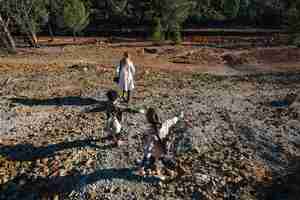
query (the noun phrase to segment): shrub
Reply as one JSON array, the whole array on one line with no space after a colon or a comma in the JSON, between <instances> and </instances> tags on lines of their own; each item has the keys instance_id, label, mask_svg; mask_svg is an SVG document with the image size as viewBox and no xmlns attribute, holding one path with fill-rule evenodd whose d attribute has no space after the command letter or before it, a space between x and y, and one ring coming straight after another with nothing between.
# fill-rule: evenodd
<instances>
[{"instance_id":1,"label":"shrub","mask_svg":"<svg viewBox=\"0 0 300 200\"><path fill-rule=\"evenodd\" d=\"M160 41L164 39L164 36L161 23L160 18L156 18L154 21L154 27L152 32L151 39L155 41Z\"/></svg>"}]
</instances>

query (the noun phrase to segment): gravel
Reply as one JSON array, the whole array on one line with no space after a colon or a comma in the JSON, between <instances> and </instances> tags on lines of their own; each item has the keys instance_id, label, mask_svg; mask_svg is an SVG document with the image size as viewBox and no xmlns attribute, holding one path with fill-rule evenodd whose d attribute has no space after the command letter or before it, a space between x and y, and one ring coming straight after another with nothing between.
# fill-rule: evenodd
<instances>
[{"instance_id":1,"label":"gravel","mask_svg":"<svg viewBox=\"0 0 300 200\"><path fill-rule=\"evenodd\" d=\"M118 148L112 147L108 141L99 140L107 134L103 131L105 116L103 112L87 112L101 106L105 101L105 93L109 88L107 84L99 85L107 75L95 77L91 68L84 74L74 71L70 74L67 68L63 74L52 73L35 75L12 75L9 87L4 89L0 102L0 156L1 192L0 199L40 199L46 196L59 199L262 199L267 190L257 189L258 185L270 184L273 178L289 173L288 169L291 161L300 154L300 112L298 99L289 107L275 108L270 105L271 101L283 99L286 94L300 91L300 74L282 75L278 74L222 77L203 75L180 77L163 74L159 77L154 74L145 81L145 93L134 93L134 107L145 109L151 105L159 109L161 116L165 120L184 111L186 119L171 129L177 143L175 150L176 159L185 167L188 173L169 182L161 182L152 177L138 177L132 173L136 168L136 161L142 158L142 146L141 141L143 134L148 128L145 117L142 113L126 113L123 123L128 143ZM85 80L85 84L74 85L74 79L79 80L78 76ZM146 86L152 84L151 88Z\"/></svg>"}]
</instances>

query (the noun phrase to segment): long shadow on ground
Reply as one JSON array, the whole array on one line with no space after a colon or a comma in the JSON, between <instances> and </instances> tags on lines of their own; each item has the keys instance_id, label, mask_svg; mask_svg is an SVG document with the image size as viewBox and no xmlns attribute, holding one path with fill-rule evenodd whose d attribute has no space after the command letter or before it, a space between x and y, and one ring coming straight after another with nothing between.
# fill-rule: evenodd
<instances>
[{"instance_id":1,"label":"long shadow on ground","mask_svg":"<svg viewBox=\"0 0 300 200\"><path fill-rule=\"evenodd\" d=\"M257 199L270 200L298 200L300 195L300 157L291 159L289 165L286 169L286 171L284 175L280 174L273 177L272 179L272 183L266 186L262 185L258 185L257 188L258 193L257 195Z\"/></svg>"},{"instance_id":2,"label":"long shadow on ground","mask_svg":"<svg viewBox=\"0 0 300 200\"><path fill-rule=\"evenodd\" d=\"M52 197L57 194L61 195L66 194L81 187L94 183L100 180L106 180L121 179L133 182L157 183L159 180L153 177L142 177L134 174L133 171L135 169L128 168L124 168L118 169L112 168L110 169L102 169L86 175L72 175L62 176L50 178L43 178L33 179L26 177L18 177L0 186L0 200L19 199L39 199L45 197ZM26 180L26 183L22 185L18 184L22 180Z\"/></svg>"},{"instance_id":3,"label":"long shadow on ground","mask_svg":"<svg viewBox=\"0 0 300 200\"><path fill-rule=\"evenodd\" d=\"M31 106L64 106L62 105L71 106L79 106L96 105L101 105L105 106L106 105L106 101L99 101L92 98L86 98L78 96L69 96L65 97L58 97L47 99L40 99L20 98L12 98L8 99L13 103L22 104L22 105Z\"/></svg>"},{"instance_id":4,"label":"long shadow on ground","mask_svg":"<svg viewBox=\"0 0 300 200\"><path fill-rule=\"evenodd\" d=\"M101 149L108 149L113 147L109 145L101 146L94 144L99 140L87 139L85 140L80 140L69 142L64 142L56 144L52 144L45 147L36 147L31 144L19 144L10 146L0 145L0 155L6 157L10 160L23 161L32 161L38 159L49 157L51 157L55 155L59 152L68 149L74 148L89 147Z\"/></svg>"}]
</instances>

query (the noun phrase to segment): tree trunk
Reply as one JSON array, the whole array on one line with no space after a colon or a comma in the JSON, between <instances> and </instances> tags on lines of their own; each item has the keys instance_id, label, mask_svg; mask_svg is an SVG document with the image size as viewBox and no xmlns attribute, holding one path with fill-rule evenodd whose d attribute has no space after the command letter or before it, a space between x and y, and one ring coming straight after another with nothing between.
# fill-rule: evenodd
<instances>
[{"instance_id":1,"label":"tree trunk","mask_svg":"<svg viewBox=\"0 0 300 200\"><path fill-rule=\"evenodd\" d=\"M73 31L73 42L76 42L76 33L77 32Z\"/></svg>"},{"instance_id":2,"label":"tree trunk","mask_svg":"<svg viewBox=\"0 0 300 200\"><path fill-rule=\"evenodd\" d=\"M28 41L30 46L36 48L40 47L39 46L38 44L38 40L36 34L37 33L35 33L31 30L30 29L27 33Z\"/></svg>"},{"instance_id":3,"label":"tree trunk","mask_svg":"<svg viewBox=\"0 0 300 200\"><path fill-rule=\"evenodd\" d=\"M6 23L4 21L1 15L0 16L0 34L2 31L1 38L1 39L3 43L9 52L14 53L16 53L16 47L15 42L8 28Z\"/></svg>"},{"instance_id":4,"label":"tree trunk","mask_svg":"<svg viewBox=\"0 0 300 200\"><path fill-rule=\"evenodd\" d=\"M52 26L50 22L49 21L48 26L49 33L51 40L50 38L50 42L54 41L54 36Z\"/></svg>"},{"instance_id":5,"label":"tree trunk","mask_svg":"<svg viewBox=\"0 0 300 200\"><path fill-rule=\"evenodd\" d=\"M51 0L50 3L50 10L49 14L48 27L50 38L51 36L50 42L54 41L54 34L53 30L52 26L53 28L53 23L51 23L55 20L52 20L56 17L55 16L53 13L56 11L53 9L53 1Z\"/></svg>"}]
</instances>

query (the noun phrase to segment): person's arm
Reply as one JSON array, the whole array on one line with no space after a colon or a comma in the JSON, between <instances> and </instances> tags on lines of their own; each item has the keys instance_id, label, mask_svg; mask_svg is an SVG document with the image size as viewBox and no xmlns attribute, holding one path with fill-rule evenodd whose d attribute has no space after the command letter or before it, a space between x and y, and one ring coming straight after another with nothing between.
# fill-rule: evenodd
<instances>
[{"instance_id":1,"label":"person's arm","mask_svg":"<svg viewBox=\"0 0 300 200\"><path fill-rule=\"evenodd\" d=\"M120 76L119 75L120 71L120 66L119 64L116 68L116 75Z\"/></svg>"},{"instance_id":2,"label":"person's arm","mask_svg":"<svg viewBox=\"0 0 300 200\"><path fill-rule=\"evenodd\" d=\"M179 119L178 117L174 117L174 118L166 120L162 125L161 130L160 128L159 135L160 139L164 139L168 134L169 133L169 129L174 125L176 124Z\"/></svg>"},{"instance_id":3,"label":"person's arm","mask_svg":"<svg viewBox=\"0 0 300 200\"><path fill-rule=\"evenodd\" d=\"M179 121L180 118L181 120L184 116L184 114L182 111L179 116L174 117L170 119L169 119L163 123L161 128L159 132L159 136L161 139L165 138L168 134L169 133L169 129Z\"/></svg>"},{"instance_id":4,"label":"person's arm","mask_svg":"<svg viewBox=\"0 0 300 200\"><path fill-rule=\"evenodd\" d=\"M133 77L135 74L136 70L134 65L133 64L132 62L130 65L130 68L132 69L130 69L132 73Z\"/></svg>"},{"instance_id":5,"label":"person's arm","mask_svg":"<svg viewBox=\"0 0 300 200\"><path fill-rule=\"evenodd\" d=\"M122 65L121 67L121 60L120 62L116 69L116 74L119 78L120 77L121 69Z\"/></svg>"}]
</instances>

